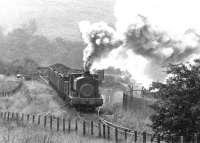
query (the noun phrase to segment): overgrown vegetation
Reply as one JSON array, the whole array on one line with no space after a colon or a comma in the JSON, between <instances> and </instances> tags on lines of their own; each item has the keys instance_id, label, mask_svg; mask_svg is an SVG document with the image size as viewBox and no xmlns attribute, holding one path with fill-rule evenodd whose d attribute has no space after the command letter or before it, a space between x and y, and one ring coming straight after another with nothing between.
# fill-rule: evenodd
<instances>
[{"instance_id":1,"label":"overgrown vegetation","mask_svg":"<svg viewBox=\"0 0 200 143\"><path fill-rule=\"evenodd\" d=\"M28 58L23 58L25 59L18 60L18 59L11 62L8 62L0 61L0 74L7 75L8 77L8 75L25 74L33 74L37 72L38 63L32 59Z\"/></svg>"},{"instance_id":2,"label":"overgrown vegetation","mask_svg":"<svg viewBox=\"0 0 200 143\"><path fill-rule=\"evenodd\" d=\"M20 88L22 85L22 83L21 82L13 81L8 81L0 80L0 94L5 93L3 92L9 93L13 92Z\"/></svg>"},{"instance_id":3,"label":"overgrown vegetation","mask_svg":"<svg viewBox=\"0 0 200 143\"><path fill-rule=\"evenodd\" d=\"M41 65L46 66L57 63L61 63L65 64L69 66L77 67L81 67L82 65L82 50L83 44L79 41L74 41L66 40L61 37L57 37L53 39L50 39L43 35L39 34L38 33L38 28L37 23L33 20L26 24L25 24L7 33L5 33L0 27L0 54L1 60L8 62L16 61L17 60L21 60L27 57L30 59L34 59L35 61ZM0 67L5 64L0 62Z\"/></svg>"},{"instance_id":4,"label":"overgrown vegetation","mask_svg":"<svg viewBox=\"0 0 200 143\"><path fill-rule=\"evenodd\" d=\"M150 89L154 90L156 96L159 100L151 107L155 110L155 114L151 117L152 123L153 121L152 127L155 132L160 134L164 136L167 141L171 135L178 136L185 136L186 140L190 140L192 134L200 131L200 98L199 94L200 88L200 60L195 60L195 64L191 65L192 64L183 64L169 65L167 72L169 76L168 80L164 83L157 82L153 83L152 88Z\"/></svg>"},{"instance_id":5,"label":"overgrown vegetation","mask_svg":"<svg viewBox=\"0 0 200 143\"><path fill-rule=\"evenodd\" d=\"M70 143L68 142L75 143L114 143L114 141L108 141L104 139L97 138L88 136L89 137L84 137L80 134L74 132L68 133L66 130L66 133L59 132L55 131L50 131L46 130L41 127L37 127L37 125L25 124L14 122L10 121L12 122L2 121L0 119L0 142L5 143Z\"/></svg>"},{"instance_id":6,"label":"overgrown vegetation","mask_svg":"<svg viewBox=\"0 0 200 143\"><path fill-rule=\"evenodd\" d=\"M122 103L106 104L103 108L104 114L108 114L105 117L110 121L119 125L139 131L146 131L150 133L152 132L152 131L149 125L151 124L150 118L149 117L153 114L153 110L148 106L152 104L152 102L150 101L148 101L142 98L139 98L133 97L133 101L131 106L126 112L123 108L121 104Z\"/></svg>"}]
</instances>

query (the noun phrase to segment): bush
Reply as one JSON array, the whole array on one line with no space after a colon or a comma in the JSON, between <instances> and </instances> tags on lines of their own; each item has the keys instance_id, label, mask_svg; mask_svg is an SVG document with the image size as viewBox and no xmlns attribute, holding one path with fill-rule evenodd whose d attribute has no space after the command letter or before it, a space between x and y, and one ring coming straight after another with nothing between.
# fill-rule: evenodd
<instances>
[{"instance_id":1,"label":"bush","mask_svg":"<svg viewBox=\"0 0 200 143\"><path fill-rule=\"evenodd\" d=\"M20 74L25 74L29 75L37 72L38 63L37 63L33 60L29 58L25 58L20 60L15 60L9 63L10 62L6 62L0 61L0 74L9 75L15 75L19 73Z\"/></svg>"},{"instance_id":2,"label":"bush","mask_svg":"<svg viewBox=\"0 0 200 143\"><path fill-rule=\"evenodd\" d=\"M153 121L152 127L155 132L160 134L164 136L166 140L172 135L179 136L184 136L189 141L192 134L200 131L200 99L199 95L200 87L200 60L195 60L195 65L187 64L183 64L169 65L167 71L169 77L165 83L156 82L152 84L151 90L154 90L155 94L158 99L151 107L156 111L151 117L152 123Z\"/></svg>"}]
</instances>

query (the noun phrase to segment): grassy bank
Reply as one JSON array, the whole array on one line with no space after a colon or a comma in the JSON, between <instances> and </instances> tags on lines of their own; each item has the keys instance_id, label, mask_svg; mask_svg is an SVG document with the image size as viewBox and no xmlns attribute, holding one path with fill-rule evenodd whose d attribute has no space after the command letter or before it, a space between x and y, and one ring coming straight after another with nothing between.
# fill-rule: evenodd
<instances>
[{"instance_id":1,"label":"grassy bank","mask_svg":"<svg viewBox=\"0 0 200 143\"><path fill-rule=\"evenodd\" d=\"M153 110L148 106L150 105L154 102L152 101L147 100L144 98L133 97L133 101L130 107L129 107L127 111L124 110L121 103L107 104L105 105L103 110L104 110L106 114L111 114L105 116L108 120L117 124L123 126L134 129L134 130L143 131L152 132L151 128L148 126L152 123L151 122L149 118L153 113Z\"/></svg>"},{"instance_id":2,"label":"grassy bank","mask_svg":"<svg viewBox=\"0 0 200 143\"><path fill-rule=\"evenodd\" d=\"M53 131L48 131L44 129L33 126L28 125L30 126L19 124L14 122L10 122L0 121L0 142L5 143L70 143L68 142L75 143L113 143L113 141L110 141L94 137L87 136L85 137L81 136L81 135L74 132L68 133L69 132L64 133Z\"/></svg>"}]
</instances>

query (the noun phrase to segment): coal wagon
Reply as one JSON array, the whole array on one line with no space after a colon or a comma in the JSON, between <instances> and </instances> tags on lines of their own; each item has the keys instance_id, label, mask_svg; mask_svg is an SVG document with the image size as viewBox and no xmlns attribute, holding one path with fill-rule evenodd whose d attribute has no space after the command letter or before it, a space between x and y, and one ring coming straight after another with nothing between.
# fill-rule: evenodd
<instances>
[{"instance_id":1,"label":"coal wagon","mask_svg":"<svg viewBox=\"0 0 200 143\"><path fill-rule=\"evenodd\" d=\"M61 64L57 64L50 66L48 69L48 78L49 82L58 93L59 95L64 101L77 108L87 108L94 109L99 106L103 105L103 100L101 95L99 92L99 78L98 74L92 74L88 71L79 70L75 69L72 69Z\"/></svg>"}]
</instances>

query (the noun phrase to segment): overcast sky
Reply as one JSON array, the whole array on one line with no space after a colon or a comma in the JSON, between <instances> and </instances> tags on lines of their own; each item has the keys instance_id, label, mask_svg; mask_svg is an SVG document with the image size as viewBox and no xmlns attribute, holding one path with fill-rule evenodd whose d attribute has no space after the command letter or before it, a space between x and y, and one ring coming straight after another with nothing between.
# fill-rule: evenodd
<instances>
[{"instance_id":1,"label":"overcast sky","mask_svg":"<svg viewBox=\"0 0 200 143\"><path fill-rule=\"evenodd\" d=\"M179 41L179 52L177 56L184 53L184 50L189 47L190 51L194 51L191 56L189 52L186 57L180 60L186 60L188 56L195 57L199 57L200 53L199 46L199 36L195 33L184 34L189 29L194 29L194 31L199 32L200 28L200 21L199 17L200 11L200 4L199 0L0 0L0 25L5 32L10 31L14 28L26 23L30 20L36 20L39 33L51 38L55 38L57 36L64 38L67 40L82 41L78 25L79 21L87 20L93 23L96 22L100 22L104 21L110 25L115 25L115 30L123 36L123 32L127 30L128 25L131 24L141 23L149 26L155 28L150 34L144 35L144 39L150 37L150 44L149 48L152 48L151 43L159 45L160 39L151 39L151 35L154 35L154 32L159 34L160 31L175 41ZM155 71L151 69L147 71L145 67L152 67L153 64L156 68L162 65L155 63L148 65L149 61L145 59L146 57L140 53L140 58L133 54L129 56L129 60L125 59L123 66L127 65L131 74L142 80L146 71L152 74L156 76L160 73L151 73ZM159 50L164 50L163 58L167 53L172 54L174 50L173 49L169 50L171 47L161 47L155 50L158 46L154 46L154 50L159 53ZM144 22L144 18L137 17L138 14L146 17L148 22ZM130 48L138 48L133 43ZM136 65L142 65L143 67L136 66L132 67L133 63ZM144 60L143 62L141 59L141 55ZM111 56L112 60L116 60ZM144 79L144 81L148 81L148 79ZM145 43L139 47L142 47ZM177 48L177 45L173 46ZM165 50L168 48L168 52ZM144 61L147 61L146 65ZM166 37L166 39L162 38L167 41Z\"/></svg>"},{"instance_id":2,"label":"overcast sky","mask_svg":"<svg viewBox=\"0 0 200 143\"><path fill-rule=\"evenodd\" d=\"M140 14L144 16L148 19L151 24L155 25L164 30L171 32L181 33L185 32L185 29L191 28L200 29L200 21L199 17L200 11L200 1L198 0L117 0L117 3L115 8L116 16L120 21L122 24L129 23L133 22L134 18L135 15Z\"/></svg>"},{"instance_id":3,"label":"overcast sky","mask_svg":"<svg viewBox=\"0 0 200 143\"><path fill-rule=\"evenodd\" d=\"M78 32L78 27L77 23L82 20L89 20L93 22L103 21L114 24L116 19L121 23L122 27L128 23L134 22L134 16L138 14L143 15L147 17L150 23L170 32L184 33L186 29L191 28L200 29L200 21L199 17L200 9L199 7L200 5L198 0L167 0L163 1L159 0L0 0L0 25L9 30L15 27L17 27L21 24L26 23L30 19L36 19L39 26L41 32L53 36L66 35L67 32L73 36L71 37L77 36Z\"/></svg>"},{"instance_id":4,"label":"overcast sky","mask_svg":"<svg viewBox=\"0 0 200 143\"><path fill-rule=\"evenodd\" d=\"M101 21L105 21L109 23L113 23L114 19L113 12L114 0L0 0L0 24L4 29L9 30L18 27L22 24L27 23L31 19L35 19L39 27L39 31L44 34L55 37L56 36L60 36L73 39L77 39L77 35L79 35L78 22L84 20L89 20L95 22Z\"/></svg>"}]
</instances>

